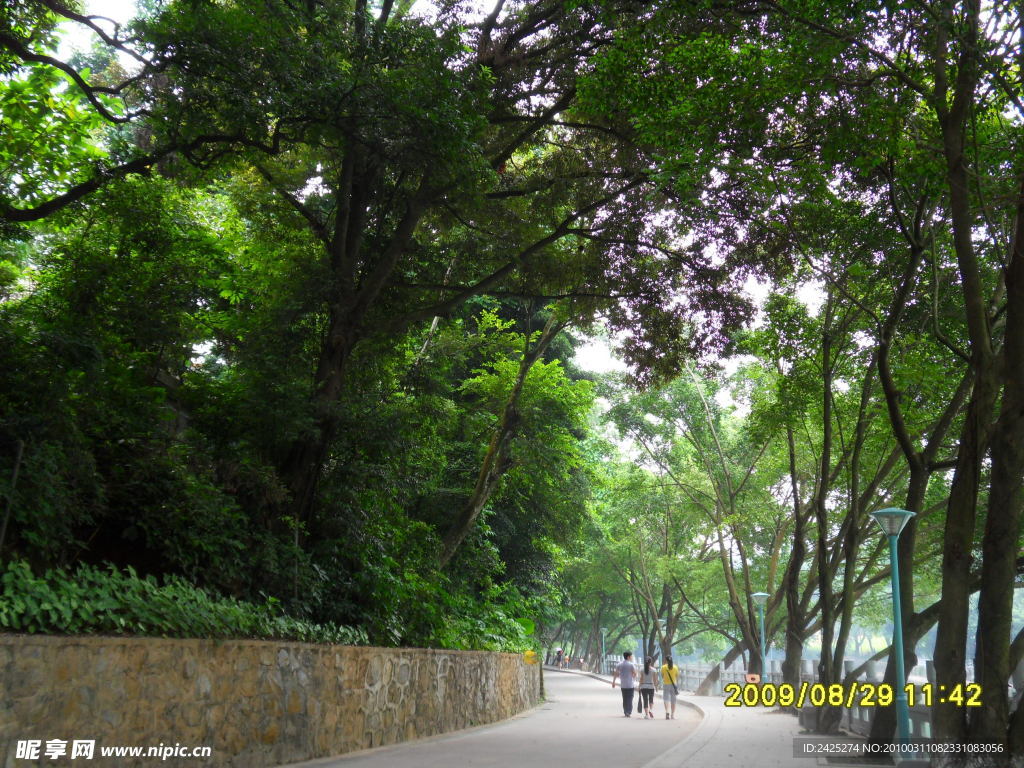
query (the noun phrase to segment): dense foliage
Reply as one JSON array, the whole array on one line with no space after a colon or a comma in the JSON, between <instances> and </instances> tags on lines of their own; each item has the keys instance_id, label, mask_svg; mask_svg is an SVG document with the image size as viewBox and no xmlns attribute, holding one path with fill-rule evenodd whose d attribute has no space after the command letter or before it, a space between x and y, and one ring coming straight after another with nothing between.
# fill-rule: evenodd
<instances>
[{"instance_id":1,"label":"dense foliage","mask_svg":"<svg viewBox=\"0 0 1024 768\"><path fill-rule=\"evenodd\" d=\"M130 567L126 572L81 565L71 573L61 569L47 571L41 576L35 576L25 562L11 561L0 578L0 628L16 632L62 634L127 634L139 636L198 638L258 638L346 644L366 644L366 633L350 628L309 623L282 615L276 600L268 598L262 605L215 597L176 577L165 577L161 585L152 575L141 579Z\"/></svg>"},{"instance_id":2,"label":"dense foliage","mask_svg":"<svg viewBox=\"0 0 1024 768\"><path fill-rule=\"evenodd\" d=\"M230 596L216 609L251 625L269 621L268 602L298 622L361 628L371 643L520 650L540 642L594 659L602 646L641 640L645 648L761 664L753 591L767 591L767 641L785 654L784 675L793 681L805 645L821 658L825 681L841 680L848 659L887 656L889 558L869 513L892 505L917 512L898 545L908 662L930 655L946 684L964 679L970 657L991 701L976 712L936 705L934 735L1024 746L1024 708L1001 694L1024 653L1019 605L1024 477L1024 61L1019 3L778 0L503 0L478 13L457 2L154 0L119 27L58 0L16 0L0 10L0 555L8 565L5 600L100 579L128 579L137 608L159 589ZM599 378L572 363L581 334L607 328L630 373ZM35 599L0 606L10 625L76 631L88 622ZM93 49L66 57L57 43L62 24L93 32ZM124 622L167 631L162 608ZM893 720L880 712L874 737L887 739ZM837 712L825 711L818 727L834 728Z\"/></svg>"}]
</instances>

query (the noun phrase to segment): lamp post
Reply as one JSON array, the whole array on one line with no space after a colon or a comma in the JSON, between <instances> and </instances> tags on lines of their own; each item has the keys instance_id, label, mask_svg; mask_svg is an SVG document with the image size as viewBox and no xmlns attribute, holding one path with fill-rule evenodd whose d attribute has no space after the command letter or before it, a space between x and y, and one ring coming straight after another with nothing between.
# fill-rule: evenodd
<instances>
[{"instance_id":1,"label":"lamp post","mask_svg":"<svg viewBox=\"0 0 1024 768\"><path fill-rule=\"evenodd\" d=\"M601 648L602 652L601 657L600 671L603 675L605 672L606 662L605 639L605 635L608 628L602 627L600 628L601 634Z\"/></svg>"},{"instance_id":2,"label":"lamp post","mask_svg":"<svg viewBox=\"0 0 1024 768\"><path fill-rule=\"evenodd\" d=\"M666 647L666 641L665 628L667 624L667 620L660 617L657 621L659 629L659 643L661 650L662 657L668 655L668 651Z\"/></svg>"},{"instance_id":3,"label":"lamp post","mask_svg":"<svg viewBox=\"0 0 1024 768\"><path fill-rule=\"evenodd\" d=\"M910 724L909 711L905 686L906 682L904 664L899 572L897 550L897 540L904 527L915 513L910 511L898 508L886 508L871 514L889 541L893 611L894 622L893 641L896 674L895 699L897 710L898 738L901 745L910 741Z\"/></svg>"},{"instance_id":4,"label":"lamp post","mask_svg":"<svg viewBox=\"0 0 1024 768\"><path fill-rule=\"evenodd\" d=\"M766 603L770 596L767 592L759 592L751 595L752 600L758 608L759 615L761 674L762 681L764 681L766 676L766 644L764 614L764 610Z\"/></svg>"}]
</instances>

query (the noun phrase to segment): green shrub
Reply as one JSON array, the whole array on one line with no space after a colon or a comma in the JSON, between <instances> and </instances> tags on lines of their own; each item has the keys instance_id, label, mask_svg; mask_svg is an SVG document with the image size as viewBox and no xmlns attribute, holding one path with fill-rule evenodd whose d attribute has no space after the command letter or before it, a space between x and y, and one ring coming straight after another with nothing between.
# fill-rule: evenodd
<instances>
[{"instance_id":1,"label":"green shrub","mask_svg":"<svg viewBox=\"0 0 1024 768\"><path fill-rule=\"evenodd\" d=\"M368 643L363 629L306 622L281 614L278 601L271 597L261 605L213 596L179 578L165 577L162 584L150 575L141 579L131 567L125 573L112 566L101 568L84 565L69 573L63 569L46 571L42 576L35 576L25 561L11 561L0 574L0 630L33 633L64 634L108 634L192 638L258 638L355 645Z\"/></svg>"}]
</instances>

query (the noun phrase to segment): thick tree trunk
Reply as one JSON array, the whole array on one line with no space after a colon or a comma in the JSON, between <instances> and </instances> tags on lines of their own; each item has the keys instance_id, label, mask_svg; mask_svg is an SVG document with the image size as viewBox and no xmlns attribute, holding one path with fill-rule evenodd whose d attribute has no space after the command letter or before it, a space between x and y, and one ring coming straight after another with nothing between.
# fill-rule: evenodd
<instances>
[{"instance_id":1,"label":"thick tree trunk","mask_svg":"<svg viewBox=\"0 0 1024 768\"><path fill-rule=\"evenodd\" d=\"M290 492L290 513L297 522L308 520L315 505L321 475L338 427L336 409L353 352L366 333L363 327L367 314L375 304L409 244L432 195L423 184L407 206L385 246L370 259L365 259L362 250L368 207L377 178L377 170L362 157L346 157L338 194L340 204L332 233L285 190L277 189L287 200L302 211L323 243L325 263L329 266L336 286L329 310L328 327L321 347L311 395L313 428L293 441L281 466L281 475ZM358 165L366 166L359 172L352 170Z\"/></svg>"},{"instance_id":2,"label":"thick tree trunk","mask_svg":"<svg viewBox=\"0 0 1024 768\"><path fill-rule=\"evenodd\" d=\"M805 617L800 592L800 576L806 555L805 532L805 521L801 509L797 472L795 440L791 425L787 425L787 436L789 455L789 469L794 511L794 525L793 542L790 559L784 578L783 590L786 596L787 615L785 657L782 667L783 681L791 685L798 686L803 648L805 625Z\"/></svg>"},{"instance_id":3,"label":"thick tree trunk","mask_svg":"<svg viewBox=\"0 0 1024 768\"><path fill-rule=\"evenodd\" d=\"M1019 756L1024 754L1024 701L1018 703L1017 707L1012 714L1010 720L1007 733L1007 747L1011 755Z\"/></svg>"},{"instance_id":4,"label":"thick tree trunk","mask_svg":"<svg viewBox=\"0 0 1024 768\"><path fill-rule=\"evenodd\" d=\"M956 467L948 504L943 547L942 580L942 602L935 649L935 676L948 686L964 683L968 616L968 584L986 430L998 395L998 384L994 372L988 319L979 269L971 238L971 219L966 167L963 155L963 122L967 87L973 95L973 86L968 83L957 89L958 111L948 113L943 105L939 108L947 170L954 243L964 296L966 318L971 344L971 367L975 375L975 385L962 429ZM951 704L935 703L932 718L935 738L958 742L966 739L966 710Z\"/></svg>"},{"instance_id":5,"label":"thick tree trunk","mask_svg":"<svg viewBox=\"0 0 1024 768\"><path fill-rule=\"evenodd\" d=\"M1023 183L1020 192L1016 225L1006 277L1007 310L1002 363L1003 397L992 438L991 479L983 546L975 668L976 680L983 688L982 706L971 714L970 738L978 743L1005 744L1009 722L1007 684L1010 674L1010 643L1017 550L1020 545L1022 510L1024 506L1024 252L1024 187Z\"/></svg>"},{"instance_id":6,"label":"thick tree trunk","mask_svg":"<svg viewBox=\"0 0 1024 768\"><path fill-rule=\"evenodd\" d=\"M970 738L979 743L1006 743L1009 714L1007 684L1011 671L1009 661L1009 642L1012 624L1015 565L1021 530L1022 482L1024 468L1024 371L1016 384L1007 381L992 447L991 485L983 546L975 667L977 681L983 688L982 706L971 713Z\"/></svg>"},{"instance_id":7,"label":"thick tree trunk","mask_svg":"<svg viewBox=\"0 0 1024 768\"><path fill-rule=\"evenodd\" d=\"M971 552L975 526L977 496L980 482L982 437L996 398L996 383L990 371L978 376L961 434L960 448L948 503L943 548L941 601L934 657L936 677L948 687L964 683L968 618L969 576L972 559ZM959 742L966 739L965 709L954 704L935 703L932 715L933 732L936 738Z\"/></svg>"},{"instance_id":8,"label":"thick tree trunk","mask_svg":"<svg viewBox=\"0 0 1024 768\"><path fill-rule=\"evenodd\" d=\"M970 342L970 366L976 380L962 430L955 472L948 504L943 546L941 605L935 652L935 676L947 687L964 682L968 616L968 587L985 437L998 393L998 381L995 373L988 312L980 269L972 240L973 229L967 167L964 155L964 133L969 105L973 103L978 71L976 47L980 10L977 0L964 3L960 34L961 50L952 100L948 91L949 39L953 10L952 4L943 9L945 16L934 25L936 50L935 65L937 80L934 104L941 126L954 245L964 300L965 316ZM964 708L936 702L932 714L933 735L938 739L962 743L966 738L966 714Z\"/></svg>"},{"instance_id":9,"label":"thick tree trunk","mask_svg":"<svg viewBox=\"0 0 1024 768\"><path fill-rule=\"evenodd\" d=\"M529 372L538 359L542 356L554 338L565 326L566 322L556 323L553 315L549 320L532 350L528 348L524 350L518 373L487 450L473 491L461 509L458 516L443 540L439 562L440 568L445 568L474 526L479 515L512 464L509 448L519 425L518 403Z\"/></svg>"},{"instance_id":10,"label":"thick tree trunk","mask_svg":"<svg viewBox=\"0 0 1024 768\"><path fill-rule=\"evenodd\" d=\"M1011 715L1008 729L1007 742L1009 754L1019 757L1024 754L1024 686L1020 685L1018 680L1016 699L1016 708ZM1024 627L1018 633L1011 644L1010 663L1011 670L1017 670L1024 662ZM1018 570L1022 564L1018 562Z\"/></svg>"},{"instance_id":11,"label":"thick tree trunk","mask_svg":"<svg viewBox=\"0 0 1024 768\"><path fill-rule=\"evenodd\" d=\"M16 444L16 449L11 482L9 488L5 505L4 517L0 526L0 552L2 552L6 537L6 532L12 512L14 501L14 496L18 479L20 467L24 453L24 448L25 444L23 440L19 439Z\"/></svg>"},{"instance_id":12,"label":"thick tree trunk","mask_svg":"<svg viewBox=\"0 0 1024 768\"><path fill-rule=\"evenodd\" d=\"M912 243L911 257L883 329L878 358L879 377L885 396L891 424L909 469L908 489L904 508L919 513L923 506L931 471L929 465L943 441L956 415L962 409L972 378L969 372L963 377L956 393L929 432L927 444L922 451L917 451L906 426L900 404L900 397L894 382L889 363L890 344L910 291L921 251ZM920 615L914 612L914 581L913 558L916 540L917 520L912 518L901 536L898 546L898 557L904 625L904 668L909 669L917 663L916 645L924 631L915 632L913 627L919 624ZM869 740L874 743L890 743L896 728L896 713L894 707L878 708L873 716ZM883 680L891 685L895 683L895 656L889 653Z\"/></svg>"},{"instance_id":13,"label":"thick tree trunk","mask_svg":"<svg viewBox=\"0 0 1024 768\"><path fill-rule=\"evenodd\" d=\"M862 382L853 449L850 460L850 483L849 506L844 523L846 528L843 539L843 582L839 631L836 638L833 666L837 678L841 676L846 648L852 627L854 612L857 562L860 540L860 525L863 514L864 499L860 490L861 472L861 457L869 422L868 407L871 400L874 378L868 370Z\"/></svg>"},{"instance_id":14,"label":"thick tree trunk","mask_svg":"<svg viewBox=\"0 0 1024 768\"><path fill-rule=\"evenodd\" d=\"M705 696L710 695L720 677L720 666L716 665L699 685L696 695ZM732 664L741 654L743 649L743 645L734 645L726 654L721 663L726 668Z\"/></svg>"},{"instance_id":15,"label":"thick tree trunk","mask_svg":"<svg viewBox=\"0 0 1024 768\"><path fill-rule=\"evenodd\" d=\"M315 503L321 473L331 444L337 432L337 417L334 410L342 389L348 360L358 338L345 317L332 317L327 340L322 350L314 380L313 402L314 426L308 433L296 439L292 445L282 467L282 475L291 493L291 514L297 521L307 520Z\"/></svg>"},{"instance_id":16,"label":"thick tree trunk","mask_svg":"<svg viewBox=\"0 0 1024 768\"><path fill-rule=\"evenodd\" d=\"M822 391L822 447L820 471L820 483L815 501L815 512L817 532L818 591L821 614L821 628L822 648L818 671L820 683L827 685L835 681L832 663L834 619L833 606L832 576L828 561L828 536L829 526L827 502L831 462L832 418L832 358L831 335L832 299L830 295L827 301L825 327L822 338L822 368L823 372ZM841 718L841 709L826 706L819 714L816 728L817 732L830 733L836 729Z\"/></svg>"},{"instance_id":17,"label":"thick tree trunk","mask_svg":"<svg viewBox=\"0 0 1024 768\"><path fill-rule=\"evenodd\" d=\"M589 667L594 668L593 660L599 656L600 646L600 627L606 607L603 600L596 613L592 618L591 627L588 635L585 654Z\"/></svg>"}]
</instances>

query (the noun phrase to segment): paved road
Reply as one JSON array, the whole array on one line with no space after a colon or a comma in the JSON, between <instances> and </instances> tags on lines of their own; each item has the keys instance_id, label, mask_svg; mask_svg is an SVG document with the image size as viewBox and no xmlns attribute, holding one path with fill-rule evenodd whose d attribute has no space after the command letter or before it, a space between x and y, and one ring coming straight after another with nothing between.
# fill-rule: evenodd
<instances>
[{"instance_id":1,"label":"paved road","mask_svg":"<svg viewBox=\"0 0 1024 768\"><path fill-rule=\"evenodd\" d=\"M698 727L683 743L647 768L738 768L748 766L759 768L816 768L827 763L814 757L793 757L793 738L810 736L803 733L795 716L760 707L724 707L724 697L701 697L685 694L682 698L703 710L704 718ZM838 740L822 737L826 741Z\"/></svg>"},{"instance_id":2,"label":"paved road","mask_svg":"<svg viewBox=\"0 0 1024 768\"><path fill-rule=\"evenodd\" d=\"M605 682L582 675L545 670L545 685L548 700L540 707L506 721L444 736L298 764L292 768L446 768L513 768L519 766L534 768L640 768L655 760L684 740L701 721L700 714L681 704L677 709L677 720L665 721L659 695L655 711L660 719L646 720L635 715L628 719L622 716L620 692Z\"/></svg>"}]
</instances>

